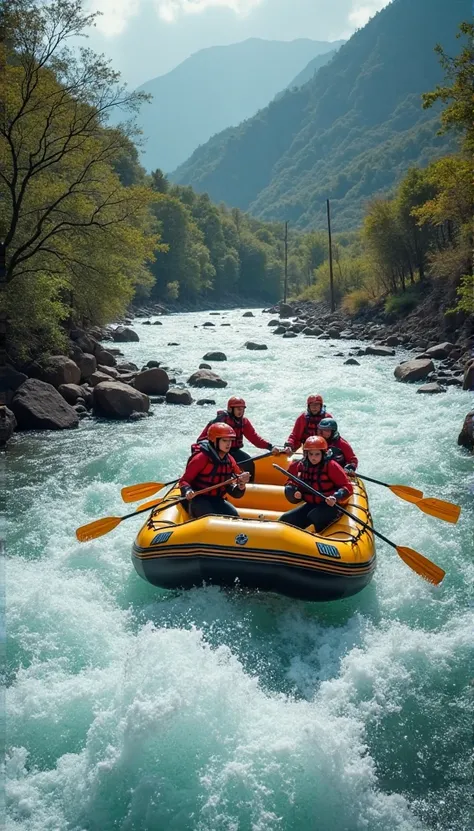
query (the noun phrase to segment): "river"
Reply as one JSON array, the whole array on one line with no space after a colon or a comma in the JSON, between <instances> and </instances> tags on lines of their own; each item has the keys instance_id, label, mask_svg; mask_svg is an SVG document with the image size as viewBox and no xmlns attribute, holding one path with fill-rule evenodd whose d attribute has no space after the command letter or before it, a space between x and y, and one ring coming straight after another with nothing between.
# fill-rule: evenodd
<instances>
[{"instance_id":1,"label":"river","mask_svg":"<svg viewBox=\"0 0 474 831\"><path fill-rule=\"evenodd\" d=\"M96 518L129 512L119 496L122 485L151 480L167 481L182 471L191 442L217 408L153 405L154 416L136 423L82 422L78 430L17 436L8 452L8 490L6 584L7 656L7 828L17 831L433 831L466 831L471 825L468 798L473 694L472 458L456 447L456 437L472 397L451 387L444 395L424 396L392 378L398 358L362 357L360 367L342 365L352 343L273 336L261 311L248 319L238 310L211 317L205 312L162 317L163 326L136 326L141 342L122 345L126 359L141 364L153 358L191 374L209 349L223 349L229 360L213 366L228 382L227 390L198 390L194 397L211 397L222 407L229 394L244 394L252 423L265 438L282 444L308 393L319 392L358 454L361 472L385 481L416 486L427 494L462 504L463 514L455 527L425 515L384 488L368 485L375 526L398 544L410 545L447 570L442 587L432 587L406 567L394 550L379 542L377 571L369 588L340 603L312 604L272 595L205 588L173 593L153 588L138 577L130 560L131 543L141 520L127 520L109 535L81 546L74 537L75 528ZM252 352L242 347L247 339L268 343L268 352ZM200 328L209 319L216 328Z\"/></svg>"}]
</instances>

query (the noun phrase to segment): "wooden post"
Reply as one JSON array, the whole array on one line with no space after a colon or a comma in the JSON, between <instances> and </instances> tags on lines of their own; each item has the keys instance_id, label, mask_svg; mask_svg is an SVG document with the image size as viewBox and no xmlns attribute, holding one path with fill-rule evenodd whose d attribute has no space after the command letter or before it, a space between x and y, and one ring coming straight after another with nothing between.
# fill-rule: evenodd
<instances>
[{"instance_id":1,"label":"wooden post","mask_svg":"<svg viewBox=\"0 0 474 831\"><path fill-rule=\"evenodd\" d=\"M327 215L328 229L329 251L330 284L331 304L331 312L334 313L335 309L334 289L333 270L332 247L331 229L330 210L330 203L328 198L327 201Z\"/></svg>"},{"instance_id":2,"label":"wooden post","mask_svg":"<svg viewBox=\"0 0 474 831\"><path fill-rule=\"evenodd\" d=\"M285 223L284 248L284 303L288 302L287 301L287 294L288 272L288 220Z\"/></svg>"}]
</instances>

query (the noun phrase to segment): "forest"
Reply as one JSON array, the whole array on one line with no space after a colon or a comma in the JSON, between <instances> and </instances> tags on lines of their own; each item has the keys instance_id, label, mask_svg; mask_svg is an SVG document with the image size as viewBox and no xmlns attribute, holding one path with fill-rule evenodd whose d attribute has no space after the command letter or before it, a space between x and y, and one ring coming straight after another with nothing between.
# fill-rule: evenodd
<instances>
[{"instance_id":1,"label":"forest","mask_svg":"<svg viewBox=\"0 0 474 831\"><path fill-rule=\"evenodd\" d=\"M128 92L111 66L87 48L71 50L70 42L92 25L94 18L79 0L55 0L42 4L29 0L4 9L2 96L5 114L0 127L1 233L6 252L5 273L1 294L2 314L7 317L10 360L25 360L63 348L72 325L106 324L122 316L131 303L148 300L187 304L216 303L229 296L244 303L272 303L281 299L284 274L284 224L261 221L238 209L214 204L208 196L169 181L159 169L148 175L139 162L139 140L133 118L145 97L141 92ZM442 107L439 130L450 134L456 150L422 167L411 167L390 196L369 201L360 229L334 235L334 263L338 302L351 314L383 297L400 314L428 281L445 280L458 286L459 308L472 312L472 238L473 188L470 173L474 146L471 93L473 81L473 25L465 22L459 30L460 50L454 58L436 47L446 80L424 95L423 108ZM303 233L290 224L288 243L288 293L312 299L326 299L329 282L327 234L323 228ZM128 116L120 125L110 126L109 115L115 107Z\"/></svg>"}]
</instances>

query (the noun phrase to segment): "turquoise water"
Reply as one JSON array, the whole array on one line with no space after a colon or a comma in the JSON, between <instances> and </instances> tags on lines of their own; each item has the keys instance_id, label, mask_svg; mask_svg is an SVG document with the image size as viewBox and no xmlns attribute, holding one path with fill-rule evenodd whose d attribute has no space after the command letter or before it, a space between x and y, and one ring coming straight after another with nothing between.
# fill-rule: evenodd
<instances>
[{"instance_id":1,"label":"turquoise water","mask_svg":"<svg viewBox=\"0 0 474 831\"><path fill-rule=\"evenodd\" d=\"M408 831L465 831L472 826L468 798L473 695L472 458L456 447L456 434L471 403L470 395L450 388L445 395L426 397L392 379L398 358L362 358L360 367L347 366L333 353L350 351L347 343L273 337L266 314L245 320L235 311L212 317L205 313L163 317L163 327L137 327L141 343L123 345L126 358L139 364L153 357L190 375L208 349L224 349L229 360L214 367L229 383L227 390L199 391L197 397L213 397L221 407L230 393L244 394L256 430L274 442L283 443L309 392L322 392L344 435L358 451L361 472L390 482L415 485L427 494L460 503L464 510L457 526L440 523L378 486L368 486L376 527L399 544L409 544L447 570L442 587L431 587L405 566L393 549L379 543L377 572L371 585L356 597L332 604L311 604L271 595L198 588L189 592L165 592L149 586L134 573L129 550L140 521L131 519L103 538L81 546L74 537L75 528L98 517L126 513L119 488L135 482L172 479L184 467L189 444L216 408L154 405L154 417L135 423L82 423L78 431L17 437L8 454L9 490L6 569L7 645L7 829L28 831ZM242 345L249 339L268 343L268 352L248 352ZM217 324L214 330L195 328L207 319Z\"/></svg>"}]
</instances>

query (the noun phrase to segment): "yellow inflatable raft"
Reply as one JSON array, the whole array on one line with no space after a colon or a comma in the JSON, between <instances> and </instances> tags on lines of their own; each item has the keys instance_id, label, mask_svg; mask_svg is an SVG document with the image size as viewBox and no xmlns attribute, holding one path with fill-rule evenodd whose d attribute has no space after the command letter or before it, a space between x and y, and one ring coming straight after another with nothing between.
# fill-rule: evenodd
<instances>
[{"instance_id":1,"label":"yellow inflatable raft","mask_svg":"<svg viewBox=\"0 0 474 831\"><path fill-rule=\"evenodd\" d=\"M374 572L376 561L373 534L344 514L321 534L296 528L277 522L282 513L292 507L285 497L283 477L272 466L272 458L257 462L256 483L248 485L244 496L237 500L229 499L238 509L240 517L206 516L193 521L181 504L152 513L135 540L132 551L133 563L139 575L152 584L164 588L189 588L207 583L223 586L237 586L275 592L292 597L314 601L336 600L357 593L369 583ZM354 484L354 494L345 507L357 517L372 524L365 488L359 479ZM167 494L166 501L180 497L179 489ZM273 482L262 484L261 479L272 479Z\"/></svg>"}]
</instances>

